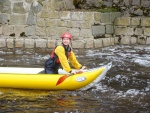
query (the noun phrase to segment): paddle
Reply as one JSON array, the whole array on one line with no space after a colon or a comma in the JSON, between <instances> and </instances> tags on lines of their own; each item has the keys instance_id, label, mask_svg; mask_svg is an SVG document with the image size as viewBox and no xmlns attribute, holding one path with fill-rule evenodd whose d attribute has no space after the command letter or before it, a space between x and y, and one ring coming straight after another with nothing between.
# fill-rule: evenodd
<instances>
[{"instance_id":1,"label":"paddle","mask_svg":"<svg viewBox=\"0 0 150 113\"><path fill-rule=\"evenodd\" d=\"M71 74L67 75L66 73L65 75L61 76L58 80L56 84L56 86L60 84L67 78L73 74ZM77 72L77 74L83 73L84 72L80 70L80 71Z\"/></svg>"}]
</instances>

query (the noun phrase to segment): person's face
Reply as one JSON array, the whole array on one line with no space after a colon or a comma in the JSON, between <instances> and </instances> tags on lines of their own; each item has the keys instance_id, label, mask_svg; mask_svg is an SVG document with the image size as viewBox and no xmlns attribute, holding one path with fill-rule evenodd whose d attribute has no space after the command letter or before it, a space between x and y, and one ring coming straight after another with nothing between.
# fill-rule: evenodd
<instances>
[{"instance_id":1,"label":"person's face","mask_svg":"<svg viewBox=\"0 0 150 113\"><path fill-rule=\"evenodd\" d=\"M70 39L68 38L64 38L63 37L62 42L64 45L69 45L70 43Z\"/></svg>"}]
</instances>

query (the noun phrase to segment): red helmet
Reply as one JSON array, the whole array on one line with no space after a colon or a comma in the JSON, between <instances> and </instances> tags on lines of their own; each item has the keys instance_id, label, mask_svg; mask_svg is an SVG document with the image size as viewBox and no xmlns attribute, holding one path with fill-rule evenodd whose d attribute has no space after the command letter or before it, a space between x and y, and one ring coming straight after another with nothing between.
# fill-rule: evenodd
<instances>
[{"instance_id":1,"label":"red helmet","mask_svg":"<svg viewBox=\"0 0 150 113\"><path fill-rule=\"evenodd\" d=\"M70 38L68 39L72 40L72 35L69 33L65 33L63 34L62 35L62 39L65 38Z\"/></svg>"}]
</instances>

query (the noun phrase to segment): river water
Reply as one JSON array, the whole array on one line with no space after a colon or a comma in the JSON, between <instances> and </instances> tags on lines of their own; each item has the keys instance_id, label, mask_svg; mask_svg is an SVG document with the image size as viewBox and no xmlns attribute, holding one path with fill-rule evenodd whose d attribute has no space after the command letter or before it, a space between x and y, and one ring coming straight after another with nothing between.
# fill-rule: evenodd
<instances>
[{"instance_id":1,"label":"river water","mask_svg":"<svg viewBox=\"0 0 150 113\"><path fill-rule=\"evenodd\" d=\"M112 68L108 72L106 77L99 83L94 87L87 91L46 91L34 90L12 89L0 88L0 113L21 113L19 112L28 113L36 112L45 113L150 113L150 46L146 45L129 46L121 45L117 45L115 46L107 47L99 49L74 50L80 63L87 66L89 68L97 67L105 64L112 61ZM0 49L0 66L2 67L7 66L12 67L10 66L21 67L42 67L45 61L49 57L48 53L51 51L43 50L27 50L21 49L15 50L9 50L2 48L4 49Z\"/></svg>"}]
</instances>

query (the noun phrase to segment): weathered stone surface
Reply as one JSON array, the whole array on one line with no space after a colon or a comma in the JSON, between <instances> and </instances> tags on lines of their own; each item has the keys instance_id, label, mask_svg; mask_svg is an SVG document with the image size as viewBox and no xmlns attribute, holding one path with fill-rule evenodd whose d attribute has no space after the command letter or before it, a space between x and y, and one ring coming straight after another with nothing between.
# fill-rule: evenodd
<instances>
[{"instance_id":1,"label":"weathered stone surface","mask_svg":"<svg viewBox=\"0 0 150 113\"><path fill-rule=\"evenodd\" d=\"M60 1L56 1L56 9L59 10L71 10L75 9L75 6L73 4L73 0L58 0Z\"/></svg>"},{"instance_id":2,"label":"weathered stone surface","mask_svg":"<svg viewBox=\"0 0 150 113\"><path fill-rule=\"evenodd\" d=\"M84 12L72 12L71 15L71 19L75 21L80 21L85 20L84 16Z\"/></svg>"},{"instance_id":3,"label":"weathered stone surface","mask_svg":"<svg viewBox=\"0 0 150 113\"><path fill-rule=\"evenodd\" d=\"M112 37L110 38L111 44L111 45L115 45L115 41L114 37Z\"/></svg>"},{"instance_id":4,"label":"weathered stone surface","mask_svg":"<svg viewBox=\"0 0 150 113\"><path fill-rule=\"evenodd\" d=\"M17 26L14 26L14 32L16 36L22 36L20 34L24 32L25 32L25 26L21 25L23 26L19 25L15 25Z\"/></svg>"},{"instance_id":5,"label":"weathered stone surface","mask_svg":"<svg viewBox=\"0 0 150 113\"><path fill-rule=\"evenodd\" d=\"M121 39L121 44L130 44L130 41L131 37L129 36L122 36Z\"/></svg>"},{"instance_id":6,"label":"weathered stone surface","mask_svg":"<svg viewBox=\"0 0 150 113\"><path fill-rule=\"evenodd\" d=\"M48 42L48 48L54 48L56 45L56 40L49 39Z\"/></svg>"},{"instance_id":7,"label":"weathered stone surface","mask_svg":"<svg viewBox=\"0 0 150 113\"><path fill-rule=\"evenodd\" d=\"M9 15L4 14L0 14L0 24L7 24L9 19L8 16Z\"/></svg>"},{"instance_id":8,"label":"weathered stone surface","mask_svg":"<svg viewBox=\"0 0 150 113\"><path fill-rule=\"evenodd\" d=\"M141 18L141 26L148 26L146 27L150 26L150 18L146 17L145 18Z\"/></svg>"},{"instance_id":9,"label":"weathered stone surface","mask_svg":"<svg viewBox=\"0 0 150 113\"><path fill-rule=\"evenodd\" d=\"M89 39L86 41L85 48L93 48L94 46L94 40L93 39Z\"/></svg>"},{"instance_id":10,"label":"weathered stone surface","mask_svg":"<svg viewBox=\"0 0 150 113\"><path fill-rule=\"evenodd\" d=\"M144 35L149 36L150 36L150 27L148 28L144 28Z\"/></svg>"},{"instance_id":11,"label":"weathered stone surface","mask_svg":"<svg viewBox=\"0 0 150 113\"><path fill-rule=\"evenodd\" d=\"M131 37L131 39L130 43L133 44L137 44L137 38L135 37Z\"/></svg>"},{"instance_id":12,"label":"weathered stone surface","mask_svg":"<svg viewBox=\"0 0 150 113\"><path fill-rule=\"evenodd\" d=\"M46 30L46 36L57 36L58 34L58 27L54 26L56 27L51 26L53 27L47 27Z\"/></svg>"},{"instance_id":13,"label":"weathered stone surface","mask_svg":"<svg viewBox=\"0 0 150 113\"><path fill-rule=\"evenodd\" d=\"M121 16L121 12L111 12L110 14L111 22L114 22L116 18Z\"/></svg>"},{"instance_id":14,"label":"weathered stone surface","mask_svg":"<svg viewBox=\"0 0 150 113\"><path fill-rule=\"evenodd\" d=\"M45 22L46 24L45 19L41 18L40 18L38 19L37 20L37 26L42 27L44 27L46 25Z\"/></svg>"},{"instance_id":15,"label":"weathered stone surface","mask_svg":"<svg viewBox=\"0 0 150 113\"><path fill-rule=\"evenodd\" d=\"M61 38L59 38L56 43L56 45L61 45L62 44L62 40L59 39Z\"/></svg>"},{"instance_id":16,"label":"weathered stone surface","mask_svg":"<svg viewBox=\"0 0 150 113\"><path fill-rule=\"evenodd\" d=\"M14 39L8 39L6 41L8 49L9 48L14 48Z\"/></svg>"},{"instance_id":17,"label":"weathered stone surface","mask_svg":"<svg viewBox=\"0 0 150 113\"><path fill-rule=\"evenodd\" d=\"M69 11L60 11L59 13L60 19L67 20L71 19L71 12Z\"/></svg>"},{"instance_id":18,"label":"weathered stone surface","mask_svg":"<svg viewBox=\"0 0 150 113\"><path fill-rule=\"evenodd\" d=\"M94 47L97 48L103 47L102 43L102 39L95 39L94 42Z\"/></svg>"},{"instance_id":19,"label":"weathered stone surface","mask_svg":"<svg viewBox=\"0 0 150 113\"><path fill-rule=\"evenodd\" d=\"M12 12L14 13L23 14L27 13L28 11L28 7L26 3L24 2L17 2L19 3L14 3Z\"/></svg>"},{"instance_id":20,"label":"weathered stone surface","mask_svg":"<svg viewBox=\"0 0 150 113\"><path fill-rule=\"evenodd\" d=\"M36 42L35 43L36 47L39 48L46 48L47 46L47 40L45 39L35 39Z\"/></svg>"},{"instance_id":21,"label":"weathered stone surface","mask_svg":"<svg viewBox=\"0 0 150 113\"><path fill-rule=\"evenodd\" d=\"M134 8L133 14L141 16L143 15L143 10L141 9Z\"/></svg>"},{"instance_id":22,"label":"weathered stone surface","mask_svg":"<svg viewBox=\"0 0 150 113\"><path fill-rule=\"evenodd\" d=\"M125 6L129 6L131 1L132 0L123 0L123 2ZM121 0L117 0L119 1Z\"/></svg>"},{"instance_id":23,"label":"weathered stone surface","mask_svg":"<svg viewBox=\"0 0 150 113\"><path fill-rule=\"evenodd\" d=\"M2 26L0 26L0 35L2 35Z\"/></svg>"},{"instance_id":24,"label":"weathered stone surface","mask_svg":"<svg viewBox=\"0 0 150 113\"><path fill-rule=\"evenodd\" d=\"M10 16L10 20L9 24L12 25L25 25L26 21L26 15L20 15L14 14Z\"/></svg>"},{"instance_id":25,"label":"weathered stone surface","mask_svg":"<svg viewBox=\"0 0 150 113\"><path fill-rule=\"evenodd\" d=\"M35 25L36 23L36 18L31 9L30 12L29 11L26 23L28 25Z\"/></svg>"},{"instance_id":26,"label":"weathered stone surface","mask_svg":"<svg viewBox=\"0 0 150 113\"><path fill-rule=\"evenodd\" d=\"M40 46L40 41L38 47L39 48L50 48L54 46L53 40L61 43L61 38L62 33L66 32L70 32L73 36L74 44L75 47L78 47L78 45L74 43L79 43L79 48L90 48L97 47L95 48L112 45L115 43L128 44L137 44L135 43L143 44L147 44L149 40L150 34L150 19L148 15L150 14L149 10L150 2L149 0L121 0L123 1L117 0L111 0L107 1L108 5L112 4L114 6L120 6L121 11L126 11L124 12L117 12L103 13L94 11L72 11L66 10L56 11L56 2L66 3L66 0L58 0L60 1L52 0L41 0L40 2L25 0L18 1L18 0L13 1L7 0L1 0L0 3L0 33L1 37L7 37L5 41L10 48L22 48L27 47L32 48L36 48L35 44L36 44L35 40L43 39L47 41L42 43L44 44ZM97 0L87 0L95 5ZM8 8L13 8L11 12L9 12ZM68 2L73 3L73 0L67 0ZM12 42L12 37L14 40L14 47ZM28 41L32 41L30 45L28 45ZM127 13L126 17L121 15ZM137 15L143 15L141 16L134 16L135 13ZM64 9L66 4L62 4ZM53 42L49 45L48 41ZM134 14L131 17L130 14L130 13ZM6 40L10 38L11 40ZM83 42L79 41L83 40ZM100 2L103 3L103 1Z\"/></svg>"},{"instance_id":27,"label":"weathered stone surface","mask_svg":"<svg viewBox=\"0 0 150 113\"><path fill-rule=\"evenodd\" d=\"M135 28L134 34L137 35L142 35L143 33L143 28Z\"/></svg>"},{"instance_id":28,"label":"weathered stone surface","mask_svg":"<svg viewBox=\"0 0 150 113\"><path fill-rule=\"evenodd\" d=\"M65 27L59 27L57 30L56 28L57 32L57 36L60 37L61 37L62 34L68 31L69 30Z\"/></svg>"},{"instance_id":29,"label":"weathered stone surface","mask_svg":"<svg viewBox=\"0 0 150 113\"><path fill-rule=\"evenodd\" d=\"M29 9L33 12L32 13L36 14L40 12L41 11L43 7L42 4L38 3L40 2L35 1L33 3L32 1L31 9Z\"/></svg>"},{"instance_id":30,"label":"weathered stone surface","mask_svg":"<svg viewBox=\"0 0 150 113\"><path fill-rule=\"evenodd\" d=\"M72 47L75 48L84 48L85 46L85 41L83 40L76 40L72 42Z\"/></svg>"},{"instance_id":31,"label":"weathered stone surface","mask_svg":"<svg viewBox=\"0 0 150 113\"><path fill-rule=\"evenodd\" d=\"M35 44L34 39L25 39L25 48L34 48Z\"/></svg>"},{"instance_id":32,"label":"weathered stone surface","mask_svg":"<svg viewBox=\"0 0 150 113\"><path fill-rule=\"evenodd\" d=\"M132 5L135 5L140 6L140 0L132 0Z\"/></svg>"},{"instance_id":33,"label":"weathered stone surface","mask_svg":"<svg viewBox=\"0 0 150 113\"><path fill-rule=\"evenodd\" d=\"M48 7L49 5L47 4L52 2L50 1L48 2L44 0L43 2L39 2L42 4L43 8L41 9L46 10L50 9ZM36 5L37 5L37 4L36 3ZM35 6L35 5L34 4L34 6Z\"/></svg>"},{"instance_id":34,"label":"weathered stone surface","mask_svg":"<svg viewBox=\"0 0 150 113\"><path fill-rule=\"evenodd\" d=\"M60 18L59 17L59 12L57 11L50 11L49 14L50 15L49 18L56 19Z\"/></svg>"},{"instance_id":35,"label":"weathered stone surface","mask_svg":"<svg viewBox=\"0 0 150 113\"><path fill-rule=\"evenodd\" d=\"M114 30L113 32L113 25L106 25L106 33L111 34L113 34Z\"/></svg>"},{"instance_id":36,"label":"weathered stone surface","mask_svg":"<svg viewBox=\"0 0 150 113\"><path fill-rule=\"evenodd\" d=\"M42 10L41 12L37 14L37 17L42 18L49 18L50 14L49 11L45 10Z\"/></svg>"},{"instance_id":37,"label":"weathered stone surface","mask_svg":"<svg viewBox=\"0 0 150 113\"><path fill-rule=\"evenodd\" d=\"M35 35L35 26L28 26L26 27L25 28L25 35L30 36L31 36Z\"/></svg>"},{"instance_id":38,"label":"weathered stone surface","mask_svg":"<svg viewBox=\"0 0 150 113\"><path fill-rule=\"evenodd\" d=\"M138 36L138 44L146 44L146 38L147 40L146 36Z\"/></svg>"},{"instance_id":39,"label":"weathered stone surface","mask_svg":"<svg viewBox=\"0 0 150 113\"><path fill-rule=\"evenodd\" d=\"M131 25L136 26L140 25L140 18L137 18L135 17L131 19Z\"/></svg>"},{"instance_id":40,"label":"weathered stone surface","mask_svg":"<svg viewBox=\"0 0 150 113\"><path fill-rule=\"evenodd\" d=\"M133 29L134 28L126 27L119 27L115 29L115 34L118 35L133 35L134 34Z\"/></svg>"},{"instance_id":41,"label":"weathered stone surface","mask_svg":"<svg viewBox=\"0 0 150 113\"><path fill-rule=\"evenodd\" d=\"M80 32L80 36L85 38L86 37L92 37L92 33L90 29L81 29Z\"/></svg>"},{"instance_id":42,"label":"weathered stone surface","mask_svg":"<svg viewBox=\"0 0 150 113\"><path fill-rule=\"evenodd\" d=\"M141 6L146 7L150 7L150 0L141 0Z\"/></svg>"},{"instance_id":43,"label":"weathered stone surface","mask_svg":"<svg viewBox=\"0 0 150 113\"><path fill-rule=\"evenodd\" d=\"M14 33L14 26L10 25L12 26L8 25L10 26L6 25L4 26L3 27L3 35L7 35L7 36Z\"/></svg>"},{"instance_id":44,"label":"weathered stone surface","mask_svg":"<svg viewBox=\"0 0 150 113\"><path fill-rule=\"evenodd\" d=\"M105 34L104 37L106 38L110 38L111 37L112 39L112 34Z\"/></svg>"},{"instance_id":45,"label":"weathered stone surface","mask_svg":"<svg viewBox=\"0 0 150 113\"><path fill-rule=\"evenodd\" d=\"M93 27L92 25L92 30L93 36L100 36L105 34L105 26L101 25L94 25Z\"/></svg>"},{"instance_id":46,"label":"weathered stone surface","mask_svg":"<svg viewBox=\"0 0 150 113\"><path fill-rule=\"evenodd\" d=\"M66 1L63 0L63 1L65 5L65 9L67 10L71 10L75 9L75 7L73 3L73 0L64 0Z\"/></svg>"},{"instance_id":47,"label":"weathered stone surface","mask_svg":"<svg viewBox=\"0 0 150 113\"><path fill-rule=\"evenodd\" d=\"M147 37L147 39L146 44L150 44L150 37Z\"/></svg>"},{"instance_id":48,"label":"weathered stone surface","mask_svg":"<svg viewBox=\"0 0 150 113\"><path fill-rule=\"evenodd\" d=\"M92 26L91 22L87 21L77 21L75 26L80 29L91 29L91 25Z\"/></svg>"},{"instance_id":49,"label":"weathered stone surface","mask_svg":"<svg viewBox=\"0 0 150 113\"><path fill-rule=\"evenodd\" d=\"M28 3L30 4L35 0L24 0Z\"/></svg>"},{"instance_id":50,"label":"weathered stone surface","mask_svg":"<svg viewBox=\"0 0 150 113\"><path fill-rule=\"evenodd\" d=\"M16 48L20 48L24 47L24 39L15 39L15 46Z\"/></svg>"},{"instance_id":51,"label":"weathered stone surface","mask_svg":"<svg viewBox=\"0 0 150 113\"><path fill-rule=\"evenodd\" d=\"M50 27L54 27L58 26L59 28L59 21L61 20L49 19L44 19L45 21L45 25Z\"/></svg>"},{"instance_id":52,"label":"weathered stone surface","mask_svg":"<svg viewBox=\"0 0 150 113\"><path fill-rule=\"evenodd\" d=\"M111 13L101 13L100 16L100 21L101 23L110 24L111 22Z\"/></svg>"},{"instance_id":53,"label":"weathered stone surface","mask_svg":"<svg viewBox=\"0 0 150 113\"><path fill-rule=\"evenodd\" d=\"M67 27L70 28L76 28L77 24L76 26L76 21L69 20L68 22L67 20Z\"/></svg>"},{"instance_id":54,"label":"weathered stone surface","mask_svg":"<svg viewBox=\"0 0 150 113\"><path fill-rule=\"evenodd\" d=\"M99 12L95 12L94 15L94 20L96 21L100 21L101 17L100 15L102 14Z\"/></svg>"},{"instance_id":55,"label":"weathered stone surface","mask_svg":"<svg viewBox=\"0 0 150 113\"><path fill-rule=\"evenodd\" d=\"M103 5L108 7L112 7L112 3L111 0L109 1L110 0L106 1L103 1Z\"/></svg>"},{"instance_id":56,"label":"weathered stone surface","mask_svg":"<svg viewBox=\"0 0 150 113\"><path fill-rule=\"evenodd\" d=\"M5 47L6 47L6 39L1 39L0 37L0 48Z\"/></svg>"},{"instance_id":57,"label":"weathered stone surface","mask_svg":"<svg viewBox=\"0 0 150 113\"><path fill-rule=\"evenodd\" d=\"M76 39L80 40L81 39L80 34L80 29L76 28L72 28L71 30L70 28L69 34L70 32L73 36L73 40L78 40Z\"/></svg>"},{"instance_id":58,"label":"weathered stone surface","mask_svg":"<svg viewBox=\"0 0 150 113\"><path fill-rule=\"evenodd\" d=\"M112 38L102 38L103 42L103 47L110 46L110 45L114 45L111 39Z\"/></svg>"},{"instance_id":59,"label":"weathered stone surface","mask_svg":"<svg viewBox=\"0 0 150 113\"><path fill-rule=\"evenodd\" d=\"M11 11L11 1L9 0L0 0L0 12L5 13L9 13L10 15Z\"/></svg>"},{"instance_id":60,"label":"weathered stone surface","mask_svg":"<svg viewBox=\"0 0 150 113\"><path fill-rule=\"evenodd\" d=\"M38 36L45 36L45 28L43 27L36 27L36 32L34 33Z\"/></svg>"},{"instance_id":61,"label":"weathered stone surface","mask_svg":"<svg viewBox=\"0 0 150 113\"><path fill-rule=\"evenodd\" d=\"M94 21L94 12L86 12L85 11L84 16L85 21L89 21L90 22Z\"/></svg>"},{"instance_id":62,"label":"weathered stone surface","mask_svg":"<svg viewBox=\"0 0 150 113\"><path fill-rule=\"evenodd\" d=\"M60 10L64 9L64 3L63 5L62 1L58 2L56 4L56 10L58 11L62 11Z\"/></svg>"},{"instance_id":63,"label":"weathered stone surface","mask_svg":"<svg viewBox=\"0 0 150 113\"><path fill-rule=\"evenodd\" d=\"M116 17L115 24L115 25L122 26L130 26L130 17L118 17L117 19Z\"/></svg>"},{"instance_id":64,"label":"weathered stone surface","mask_svg":"<svg viewBox=\"0 0 150 113\"><path fill-rule=\"evenodd\" d=\"M48 2L48 10L53 11L55 11L57 7L56 0L50 0L50 2ZM61 3L61 5L62 5L62 4Z\"/></svg>"},{"instance_id":65,"label":"weathered stone surface","mask_svg":"<svg viewBox=\"0 0 150 113\"><path fill-rule=\"evenodd\" d=\"M67 27L67 25L68 21L60 20L55 22L57 23L54 25L57 25L59 27ZM54 22L53 21L53 23L54 23Z\"/></svg>"},{"instance_id":66,"label":"weathered stone surface","mask_svg":"<svg viewBox=\"0 0 150 113\"><path fill-rule=\"evenodd\" d=\"M120 38L118 37L114 37L114 43L116 44L120 43L120 39L119 41Z\"/></svg>"}]
</instances>

